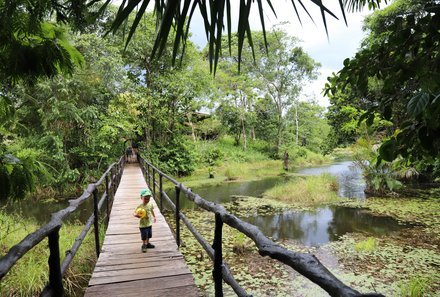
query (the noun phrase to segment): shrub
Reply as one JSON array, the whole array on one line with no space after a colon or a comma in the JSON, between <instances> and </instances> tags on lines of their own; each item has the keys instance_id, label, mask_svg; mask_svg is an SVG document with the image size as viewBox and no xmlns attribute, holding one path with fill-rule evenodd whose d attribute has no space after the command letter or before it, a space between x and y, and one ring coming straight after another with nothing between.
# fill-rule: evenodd
<instances>
[{"instance_id":1,"label":"shrub","mask_svg":"<svg viewBox=\"0 0 440 297\"><path fill-rule=\"evenodd\" d=\"M280 184L265 192L263 195L269 198L275 199L292 203L301 203L314 205L317 204L331 202L341 199L336 195L335 190L337 190L337 183L336 178L328 174L323 174L319 176L309 176L305 178L299 178L288 182L284 184Z\"/></svg>"},{"instance_id":2,"label":"shrub","mask_svg":"<svg viewBox=\"0 0 440 297\"><path fill-rule=\"evenodd\" d=\"M151 150L147 151L147 159L152 161L153 163L166 172L179 176L179 177L189 175L194 171L196 162L196 156L193 152L191 145L188 141L182 138L176 138L169 141L166 145L162 145L154 144L154 146Z\"/></svg>"}]
</instances>

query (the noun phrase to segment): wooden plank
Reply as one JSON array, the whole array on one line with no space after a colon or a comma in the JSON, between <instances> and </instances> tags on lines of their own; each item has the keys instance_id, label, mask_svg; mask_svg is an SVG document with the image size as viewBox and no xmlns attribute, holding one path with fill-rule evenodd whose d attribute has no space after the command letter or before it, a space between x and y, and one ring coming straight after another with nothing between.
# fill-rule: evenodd
<instances>
[{"instance_id":1,"label":"wooden plank","mask_svg":"<svg viewBox=\"0 0 440 297\"><path fill-rule=\"evenodd\" d=\"M193 279L191 275L183 275L179 276L172 276L160 278L156 278L145 280L141 280L126 282L103 285L97 285L89 288L87 293L91 296L139 296L140 293L143 296L152 296L154 291L161 291L167 289L183 289L189 286L193 287ZM197 292L196 294L178 294L162 295L162 297L167 296L197 296Z\"/></svg>"},{"instance_id":2,"label":"wooden plank","mask_svg":"<svg viewBox=\"0 0 440 297\"><path fill-rule=\"evenodd\" d=\"M199 296L194 280L176 244L171 230L153 200L157 221L153 226L153 237L150 242L157 246L146 253L141 253L141 241L138 226L138 220L132 214L136 206L141 203L139 193L143 188L147 187L138 164L127 164L114 200L108 227L100 256L84 296Z\"/></svg>"},{"instance_id":3,"label":"wooden plank","mask_svg":"<svg viewBox=\"0 0 440 297\"><path fill-rule=\"evenodd\" d=\"M100 284L116 283L135 280L139 280L153 278L191 274L187 269L175 269L171 266L170 268L153 270L148 269L141 269L138 271L128 270L123 273L119 271L102 273L98 273L98 275L92 277L89 283L89 286Z\"/></svg>"}]
</instances>

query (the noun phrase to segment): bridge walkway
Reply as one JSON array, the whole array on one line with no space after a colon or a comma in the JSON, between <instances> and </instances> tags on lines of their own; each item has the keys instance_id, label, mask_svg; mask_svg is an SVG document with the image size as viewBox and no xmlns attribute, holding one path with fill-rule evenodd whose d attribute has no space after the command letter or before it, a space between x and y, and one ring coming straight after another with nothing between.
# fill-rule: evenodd
<instances>
[{"instance_id":1,"label":"bridge walkway","mask_svg":"<svg viewBox=\"0 0 440 297\"><path fill-rule=\"evenodd\" d=\"M134 210L141 202L139 194L142 189L147 187L138 163L134 164L126 164L124 170L120 184L116 192L109 222L101 252L88 287L85 293L85 297L106 296L161 296L199 296L193 277L186 264L178 248L172 233L164 218L153 199L154 206L157 222L153 224L153 236L150 242L155 245L155 249L148 249L148 253L141 253L141 247L142 243L138 226L139 220L132 215Z\"/></svg>"}]
</instances>

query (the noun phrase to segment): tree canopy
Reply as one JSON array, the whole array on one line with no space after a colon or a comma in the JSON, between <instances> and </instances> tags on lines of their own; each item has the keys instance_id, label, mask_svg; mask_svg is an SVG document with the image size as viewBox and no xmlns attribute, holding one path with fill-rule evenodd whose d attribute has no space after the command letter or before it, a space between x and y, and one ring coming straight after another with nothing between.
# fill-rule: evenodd
<instances>
[{"instance_id":1,"label":"tree canopy","mask_svg":"<svg viewBox=\"0 0 440 297\"><path fill-rule=\"evenodd\" d=\"M424 163L423 171L437 170L440 150L440 57L439 53L440 43L439 22L440 24L440 3L436 1L427 1L414 0L410 1L396 1L382 11L377 12L366 19L365 27L369 34L355 58L344 60L344 67L336 76L329 78L327 93L334 98L345 96L344 101L349 105L365 111L358 121L365 121L370 127L378 116L393 123L392 127L386 130L387 133L379 150L379 160L391 161L401 156L411 164Z\"/></svg>"}]
</instances>

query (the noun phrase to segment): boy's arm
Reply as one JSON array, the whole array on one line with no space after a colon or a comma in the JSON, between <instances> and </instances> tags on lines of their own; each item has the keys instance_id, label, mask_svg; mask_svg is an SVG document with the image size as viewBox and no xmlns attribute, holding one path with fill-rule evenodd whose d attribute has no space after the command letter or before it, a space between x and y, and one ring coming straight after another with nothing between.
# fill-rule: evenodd
<instances>
[{"instance_id":1,"label":"boy's arm","mask_svg":"<svg viewBox=\"0 0 440 297\"><path fill-rule=\"evenodd\" d=\"M153 207L151 210L151 214L152 213L154 220L154 222L156 222L156 218Z\"/></svg>"},{"instance_id":2,"label":"boy's arm","mask_svg":"<svg viewBox=\"0 0 440 297\"><path fill-rule=\"evenodd\" d=\"M137 214L136 209L133 214L134 217L140 218L141 217Z\"/></svg>"}]
</instances>

